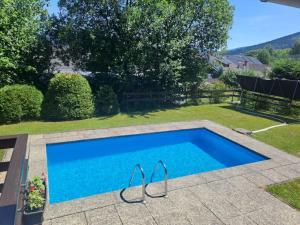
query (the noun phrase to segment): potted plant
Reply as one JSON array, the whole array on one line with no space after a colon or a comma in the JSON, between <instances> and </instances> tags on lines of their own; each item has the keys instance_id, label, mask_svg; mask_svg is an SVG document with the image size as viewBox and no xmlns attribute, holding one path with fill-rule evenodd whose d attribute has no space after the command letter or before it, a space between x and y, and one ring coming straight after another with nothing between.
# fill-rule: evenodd
<instances>
[{"instance_id":1,"label":"potted plant","mask_svg":"<svg viewBox=\"0 0 300 225\"><path fill-rule=\"evenodd\" d=\"M31 179L28 183L27 188L25 194L24 210L23 215L23 224L26 225L33 225L42 224L43 220L43 216L46 200L46 179L44 175L44 173L41 178L37 176Z\"/></svg>"}]
</instances>

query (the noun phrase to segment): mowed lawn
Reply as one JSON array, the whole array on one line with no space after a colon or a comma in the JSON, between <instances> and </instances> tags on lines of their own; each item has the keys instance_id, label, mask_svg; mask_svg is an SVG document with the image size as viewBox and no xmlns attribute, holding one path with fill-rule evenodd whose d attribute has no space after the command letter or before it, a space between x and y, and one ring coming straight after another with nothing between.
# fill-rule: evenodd
<instances>
[{"instance_id":1,"label":"mowed lawn","mask_svg":"<svg viewBox=\"0 0 300 225\"><path fill-rule=\"evenodd\" d=\"M288 204L293 207L299 210L300 210L300 179L296 179L296 180L285 183L272 185L267 188L267 191L271 193L275 196Z\"/></svg>"},{"instance_id":2,"label":"mowed lawn","mask_svg":"<svg viewBox=\"0 0 300 225\"><path fill-rule=\"evenodd\" d=\"M4 155L5 152L3 152L5 151L0 149L0 161L3 159Z\"/></svg>"},{"instance_id":3,"label":"mowed lawn","mask_svg":"<svg viewBox=\"0 0 300 225\"><path fill-rule=\"evenodd\" d=\"M226 104L219 104L215 105L205 105L184 107L173 109L152 111L148 112L141 112L126 114L120 114L109 117L101 117L84 120L59 122L49 122L39 121L18 123L20 124L4 125L0 126L0 135L20 134L21 133L36 134L60 132L74 130L95 129L127 126L145 124L153 124L180 121L202 120L207 119L226 126L230 128L244 128L250 130L255 130L278 124L278 122L264 118L237 111ZM289 125L289 126L277 128L263 133L256 134L252 136L264 142L272 145L290 153L296 155L300 155L300 125Z\"/></svg>"}]
</instances>

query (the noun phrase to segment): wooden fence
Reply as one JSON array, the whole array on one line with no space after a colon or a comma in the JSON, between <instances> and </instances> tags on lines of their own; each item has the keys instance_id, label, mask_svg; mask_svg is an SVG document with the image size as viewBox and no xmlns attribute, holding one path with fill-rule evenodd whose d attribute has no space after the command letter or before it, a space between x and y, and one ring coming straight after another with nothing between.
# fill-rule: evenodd
<instances>
[{"instance_id":1,"label":"wooden fence","mask_svg":"<svg viewBox=\"0 0 300 225\"><path fill-rule=\"evenodd\" d=\"M192 100L200 100L205 99L212 100L217 98L222 99L229 99L233 100L240 97L240 90L236 89L227 89L225 90L199 90L196 92L132 92L128 92L124 93L122 99L121 104L125 109L129 110L131 105L145 104L149 103L162 105L166 104L170 104L181 105L185 104Z\"/></svg>"},{"instance_id":2,"label":"wooden fence","mask_svg":"<svg viewBox=\"0 0 300 225\"><path fill-rule=\"evenodd\" d=\"M293 109L300 110L300 103L286 98L278 97L270 95L262 94L255 92L237 89L227 89L225 90L199 90L196 92L132 92L128 92L124 93L121 103L123 109L129 111L132 106L137 106L143 107L148 104L159 106L164 106L169 104L178 105L182 105L195 102L199 100L201 101L206 99L210 103L234 102L234 100L240 101L241 106L245 106L250 103L253 109L257 109L261 106L272 108L276 108L282 110L289 110Z\"/></svg>"},{"instance_id":3,"label":"wooden fence","mask_svg":"<svg viewBox=\"0 0 300 225\"><path fill-rule=\"evenodd\" d=\"M290 99L279 97L253 92L245 91L241 91L241 98L240 100L242 105L244 105L250 102L253 103L253 107L255 108L259 105L261 105L267 108L268 106L271 107L276 107L285 110L296 109L300 109L300 107L299 102L295 101L293 101Z\"/></svg>"}]
</instances>

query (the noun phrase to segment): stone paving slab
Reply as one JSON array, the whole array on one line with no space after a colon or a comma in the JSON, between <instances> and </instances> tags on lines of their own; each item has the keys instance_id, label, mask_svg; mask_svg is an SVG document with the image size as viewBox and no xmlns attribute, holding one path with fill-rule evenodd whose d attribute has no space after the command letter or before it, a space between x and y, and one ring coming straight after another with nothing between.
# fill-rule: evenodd
<instances>
[{"instance_id":1,"label":"stone paving slab","mask_svg":"<svg viewBox=\"0 0 300 225\"><path fill-rule=\"evenodd\" d=\"M124 204L120 204L116 205L116 208L119 215L122 220L123 225L156 225L156 223L154 219L144 204L130 204L122 203Z\"/></svg>"},{"instance_id":2,"label":"stone paving slab","mask_svg":"<svg viewBox=\"0 0 300 225\"><path fill-rule=\"evenodd\" d=\"M257 223L256 223L246 216L238 216L240 217L231 218L233 219L224 220L224 223L227 225L257 225Z\"/></svg>"},{"instance_id":3,"label":"stone paving slab","mask_svg":"<svg viewBox=\"0 0 300 225\"><path fill-rule=\"evenodd\" d=\"M86 218L84 213L77 213L79 214L75 214L58 218L51 220L51 225L87 225L87 223Z\"/></svg>"},{"instance_id":4,"label":"stone paving slab","mask_svg":"<svg viewBox=\"0 0 300 225\"><path fill-rule=\"evenodd\" d=\"M260 172L262 175L266 177L270 180L277 183L283 182L288 180L289 178L279 173L274 169L268 169L270 170L265 170Z\"/></svg>"},{"instance_id":5,"label":"stone paving slab","mask_svg":"<svg viewBox=\"0 0 300 225\"><path fill-rule=\"evenodd\" d=\"M186 214L188 220L193 224L209 225L213 225L223 224L216 215L201 203L192 192L188 189L182 189L171 192L170 191L169 197L173 204Z\"/></svg>"},{"instance_id":6,"label":"stone paving slab","mask_svg":"<svg viewBox=\"0 0 300 225\"><path fill-rule=\"evenodd\" d=\"M122 225L122 223L120 219L116 209L115 206L110 206L102 208L88 211L84 214L86 215L86 220L88 225L98 225L102 224L117 225Z\"/></svg>"},{"instance_id":7,"label":"stone paving slab","mask_svg":"<svg viewBox=\"0 0 300 225\"><path fill-rule=\"evenodd\" d=\"M267 225L300 225L299 213L264 190L267 185L287 181L294 178L300 177L300 159L254 139L210 121L201 121L181 122L173 123L93 130L75 131L52 134L38 135L30 135L29 140L29 177L39 175L44 171L47 175L46 144L53 143L101 138L124 135L137 134L196 128L206 128L214 132L269 158L268 160L235 167L198 174L169 180L169 188L168 197L158 198L146 196L146 203L125 203L123 197L127 200L138 200L141 196L141 187L128 188L121 198L120 191L83 198L57 204L47 204L46 208L44 225L76 224L81 225L100 225L104 224L119 225L143 225L186 225ZM164 190L163 181L148 185L147 190L150 196L161 195Z\"/></svg>"},{"instance_id":8,"label":"stone paving slab","mask_svg":"<svg viewBox=\"0 0 300 225\"><path fill-rule=\"evenodd\" d=\"M201 185L190 188L190 189L195 195L199 200L201 202L217 216L220 218L224 218L227 219L235 217L241 215L240 211L227 200L223 195L219 194L211 189L208 185L204 184L205 185Z\"/></svg>"}]
</instances>

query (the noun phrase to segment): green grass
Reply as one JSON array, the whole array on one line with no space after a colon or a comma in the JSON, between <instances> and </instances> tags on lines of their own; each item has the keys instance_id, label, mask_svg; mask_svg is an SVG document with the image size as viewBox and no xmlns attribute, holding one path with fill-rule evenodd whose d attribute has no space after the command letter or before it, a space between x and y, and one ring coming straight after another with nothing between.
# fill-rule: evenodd
<instances>
[{"instance_id":1,"label":"green grass","mask_svg":"<svg viewBox=\"0 0 300 225\"><path fill-rule=\"evenodd\" d=\"M4 156L4 152L5 154L4 150L1 150L0 148L0 162L1 162Z\"/></svg>"},{"instance_id":2,"label":"green grass","mask_svg":"<svg viewBox=\"0 0 300 225\"><path fill-rule=\"evenodd\" d=\"M253 137L261 141L274 146L287 152L294 155L300 156L300 125L298 124L296 125L290 125L278 128L273 129L265 132L254 134Z\"/></svg>"},{"instance_id":3,"label":"green grass","mask_svg":"<svg viewBox=\"0 0 300 225\"><path fill-rule=\"evenodd\" d=\"M57 122L45 122L41 121L29 122L24 122L16 124L0 126L0 135L4 135L24 133L35 134L58 132L73 130L92 129L127 126L131 125L163 123L177 121L184 121L208 119L232 128L237 127L242 127L250 129L258 129L273 125L278 123L271 120L257 117L249 115L230 109L228 105L224 104L218 105L206 105L185 107L173 109L144 112L140 112L128 114L121 114L110 117L101 117L84 120Z\"/></svg>"},{"instance_id":4,"label":"green grass","mask_svg":"<svg viewBox=\"0 0 300 225\"><path fill-rule=\"evenodd\" d=\"M300 210L300 179L299 179L286 183L269 186L267 189L267 191L271 193L275 196L288 204L293 207L299 210Z\"/></svg>"},{"instance_id":5,"label":"green grass","mask_svg":"<svg viewBox=\"0 0 300 225\"><path fill-rule=\"evenodd\" d=\"M278 124L278 122L264 118L237 111L226 104L219 104L215 105L210 105L192 106L173 109L152 111L148 112L141 112L126 114L121 114L110 117L102 117L76 121L52 122L34 121L36 122L25 122L17 124L7 125L0 126L0 135L21 134L19 133L37 134L59 132L74 130L93 129L127 126L143 124L153 124L180 121L187 121L208 119L231 128L236 128L238 127L253 130L259 129ZM300 125L291 125L291 126L276 128L264 133L255 134L255 138L279 148L292 154L296 155L300 153Z\"/></svg>"}]
</instances>

